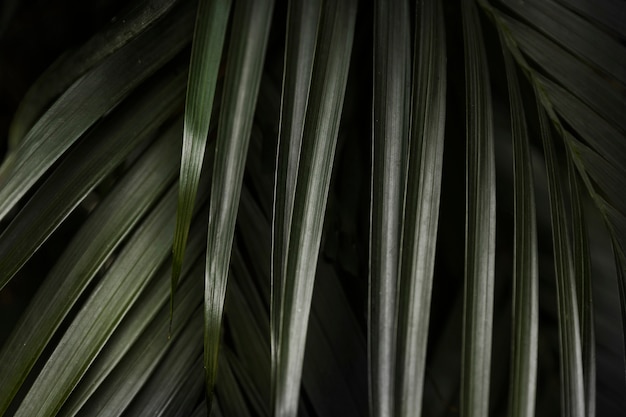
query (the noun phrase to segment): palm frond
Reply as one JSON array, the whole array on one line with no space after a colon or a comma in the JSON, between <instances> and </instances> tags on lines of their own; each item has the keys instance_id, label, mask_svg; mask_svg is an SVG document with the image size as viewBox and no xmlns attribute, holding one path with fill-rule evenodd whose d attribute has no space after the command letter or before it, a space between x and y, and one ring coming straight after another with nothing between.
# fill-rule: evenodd
<instances>
[{"instance_id":1,"label":"palm frond","mask_svg":"<svg viewBox=\"0 0 626 417\"><path fill-rule=\"evenodd\" d=\"M379 1L372 3L309 1L245 1L109 0L81 5L81 9L108 12L76 17L64 11L73 2L55 1L33 7L9 1L0 20L0 155L6 155L0 177L0 416L154 415L323 417L348 416L544 415L612 415L624 409L623 343L626 338L626 129L626 33L622 23L626 8L620 1L539 0ZM614 319L620 303L623 321Z\"/></svg>"}]
</instances>

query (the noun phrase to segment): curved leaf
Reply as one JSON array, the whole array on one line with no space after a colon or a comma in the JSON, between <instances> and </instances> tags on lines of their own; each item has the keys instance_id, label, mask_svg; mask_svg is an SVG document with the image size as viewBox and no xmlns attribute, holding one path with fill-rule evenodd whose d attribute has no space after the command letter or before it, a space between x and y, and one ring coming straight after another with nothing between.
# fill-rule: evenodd
<instances>
[{"instance_id":1,"label":"curved leaf","mask_svg":"<svg viewBox=\"0 0 626 417\"><path fill-rule=\"evenodd\" d=\"M369 272L369 301L368 332L370 396L371 416L394 416L396 338L398 283L402 234L401 223L406 183L407 164L405 156L408 150L410 71L410 31L409 8L407 1L388 1L380 0L374 4L374 41L373 60L374 64L372 150L371 199Z\"/></svg>"},{"instance_id":2,"label":"curved leaf","mask_svg":"<svg viewBox=\"0 0 626 417\"><path fill-rule=\"evenodd\" d=\"M171 309L173 310L174 294L181 271L193 209L198 187L212 113L213 103L231 2L227 0L214 1L200 0L196 21L196 26L193 43L187 92L179 186L177 221L173 247L173 266L171 284Z\"/></svg>"},{"instance_id":3,"label":"curved leaf","mask_svg":"<svg viewBox=\"0 0 626 417\"><path fill-rule=\"evenodd\" d=\"M535 415L537 375L539 312L538 277L538 258L533 169L525 114L515 64L507 48L505 38L500 36L505 62L509 94L514 160L514 180L515 202L513 288L513 307L511 379L511 385L509 389L509 416L514 417L531 417Z\"/></svg>"},{"instance_id":4,"label":"curved leaf","mask_svg":"<svg viewBox=\"0 0 626 417\"><path fill-rule=\"evenodd\" d=\"M153 85L147 93L140 96L137 101L130 99L117 109L114 114L94 130L67 156L38 190L0 236L0 290L61 223L99 183L127 158L129 154L143 142L157 131L166 120L172 117L182 103L182 93L184 85L184 74L175 70L173 74Z\"/></svg>"},{"instance_id":5,"label":"curved leaf","mask_svg":"<svg viewBox=\"0 0 626 417\"><path fill-rule=\"evenodd\" d=\"M488 415L489 401L494 284L496 203L495 198L495 170L491 97L488 71L479 17L473 0L462 0L462 6L466 84L466 130L467 144L466 175L466 218L465 273L463 328L463 358L461 386L461 413L466 417Z\"/></svg>"},{"instance_id":6,"label":"curved leaf","mask_svg":"<svg viewBox=\"0 0 626 417\"><path fill-rule=\"evenodd\" d=\"M25 137L7 168L6 178L0 178L0 219L4 219L10 211L26 193L77 139L95 122L114 107L144 80L178 53L188 42L191 36L189 22L192 18L190 3L185 2L184 7L180 8L168 19L164 20L109 57L101 64L87 73L73 84L38 121Z\"/></svg>"},{"instance_id":7,"label":"curved leaf","mask_svg":"<svg viewBox=\"0 0 626 417\"><path fill-rule=\"evenodd\" d=\"M271 409L275 409L276 393L281 382L278 368L281 345L280 339L284 310L282 304L284 300L284 289L286 285L286 265L297 177L305 118L308 102L322 1L291 1L288 6L287 17L287 28L283 76L281 111L277 149L273 209L271 268L271 333Z\"/></svg>"},{"instance_id":8,"label":"curved leaf","mask_svg":"<svg viewBox=\"0 0 626 417\"><path fill-rule=\"evenodd\" d=\"M181 148L175 137L180 133L181 125L177 124L163 134L163 138L157 142L99 205L68 245L40 288L9 339L0 351L0 373L4 376L0 381L0 414L4 412L44 348L58 327L109 256L156 201L174 178L178 167L177 161L171 158L171 154Z\"/></svg>"},{"instance_id":9,"label":"curved leaf","mask_svg":"<svg viewBox=\"0 0 626 417\"><path fill-rule=\"evenodd\" d=\"M15 148L53 99L62 93L81 76L91 68L135 38L171 10L178 0L141 0L132 3L123 14L113 19L105 30L95 35L76 50L63 55L52 64L29 88L20 103L13 118L9 131L9 148Z\"/></svg>"},{"instance_id":10,"label":"curved leaf","mask_svg":"<svg viewBox=\"0 0 626 417\"><path fill-rule=\"evenodd\" d=\"M402 238L402 251L399 289L398 346L398 360L397 364L399 384L396 401L398 416L417 416L421 414L425 372L432 286L434 273L441 187L445 126L447 81L446 66L446 46L441 2L424 1L418 3L416 20L418 24L415 36L413 79L411 137Z\"/></svg>"},{"instance_id":11,"label":"curved leaf","mask_svg":"<svg viewBox=\"0 0 626 417\"><path fill-rule=\"evenodd\" d=\"M346 83L355 25L356 1L349 1L325 4L322 11L308 105L306 114L294 201L294 206L288 244L282 305L282 322L278 336L277 372L273 416L295 416L298 411L298 406L307 327L323 222Z\"/></svg>"},{"instance_id":12,"label":"curved leaf","mask_svg":"<svg viewBox=\"0 0 626 417\"><path fill-rule=\"evenodd\" d=\"M217 138L209 214L205 282L205 294L204 313L205 317L204 338L204 365L205 371L207 407L211 408L211 399L217 374L218 355L223 308L238 204L241 191L245 161L267 43L274 0L262 1L238 2L234 11L233 26L242 30L233 33L229 47L227 69Z\"/></svg>"},{"instance_id":13,"label":"curved leaf","mask_svg":"<svg viewBox=\"0 0 626 417\"><path fill-rule=\"evenodd\" d=\"M89 366L153 276L159 266L169 253L174 225L177 186L169 191L146 221L130 240L125 248L83 306L52 354L15 414L16 417L30 417L51 415L58 411Z\"/></svg>"},{"instance_id":14,"label":"curved leaf","mask_svg":"<svg viewBox=\"0 0 626 417\"><path fill-rule=\"evenodd\" d=\"M567 230L563 185L560 178L549 124L545 113L538 100L538 108L548 176L555 262L555 272L557 279L557 294L560 344L561 396L563 415L567 417L581 417L585 415L585 403L579 316L577 304L576 285Z\"/></svg>"}]
</instances>

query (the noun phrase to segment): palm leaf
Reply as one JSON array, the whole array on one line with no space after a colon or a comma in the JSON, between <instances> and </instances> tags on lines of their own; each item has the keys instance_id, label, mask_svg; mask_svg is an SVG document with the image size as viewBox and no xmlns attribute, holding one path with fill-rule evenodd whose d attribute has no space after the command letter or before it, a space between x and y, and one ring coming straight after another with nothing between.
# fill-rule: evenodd
<instances>
[{"instance_id":1,"label":"palm leaf","mask_svg":"<svg viewBox=\"0 0 626 417\"><path fill-rule=\"evenodd\" d=\"M515 199L515 244L513 304L513 315L512 372L509 399L509 412L511 416L535 416L537 374L538 336L539 321L538 316L539 305L538 294L538 256L533 173L529 143L528 132L517 74L513 59L506 46L506 37L501 37L509 90L509 97L511 105L511 120L514 151Z\"/></svg>"},{"instance_id":2,"label":"palm leaf","mask_svg":"<svg viewBox=\"0 0 626 417\"><path fill-rule=\"evenodd\" d=\"M495 245L495 169L493 143L493 127L489 77L481 30L475 5L470 1L463 1L462 5L466 80L466 133L467 137L466 212L465 277L462 380L461 391L461 412L467 416L483 416L488 414L493 312Z\"/></svg>"},{"instance_id":3,"label":"palm leaf","mask_svg":"<svg viewBox=\"0 0 626 417\"><path fill-rule=\"evenodd\" d=\"M37 122L22 141L7 169L6 178L2 179L0 193L0 219L5 218L18 201L69 147L94 123L108 111L116 105L144 80L167 62L188 43L190 35L188 21L193 16L188 6L178 10L168 19L164 20L113 54L101 64L76 81L51 107ZM113 73L118 75L115 77L107 77ZM95 90L100 94L92 94Z\"/></svg>"},{"instance_id":4,"label":"palm leaf","mask_svg":"<svg viewBox=\"0 0 626 417\"><path fill-rule=\"evenodd\" d=\"M74 238L49 274L45 282L38 291L29 308L24 314L19 325L0 353L0 367L3 377L0 384L1 412L6 411L8 405L53 334L106 260L150 208L154 205L173 178L178 167L176 162L170 158L172 152L180 148L174 138L180 131L180 125L175 124L151 150L146 154L101 203Z\"/></svg>"},{"instance_id":5,"label":"palm leaf","mask_svg":"<svg viewBox=\"0 0 626 417\"><path fill-rule=\"evenodd\" d=\"M148 93L139 97L138 101L130 100L126 102L109 118L71 152L25 205L0 237L0 287L4 286L69 214L93 189L128 157L130 153L149 137L153 135L161 125L177 111L182 101L181 95L184 84L184 73L175 72L155 85ZM170 162L165 165L164 174L170 171L166 167L178 165ZM176 145L172 145L168 151L173 151Z\"/></svg>"},{"instance_id":6,"label":"palm leaf","mask_svg":"<svg viewBox=\"0 0 626 417\"><path fill-rule=\"evenodd\" d=\"M410 25L407 1L388 2L376 1L374 13L374 70L372 177L369 273L369 359L371 412L373 416L390 416L394 414L396 336L397 310L396 305L401 244L401 222L407 169L405 157L408 147L410 68Z\"/></svg>"},{"instance_id":7,"label":"palm leaf","mask_svg":"<svg viewBox=\"0 0 626 417\"><path fill-rule=\"evenodd\" d=\"M230 1L215 2L202 0L199 4L196 20L196 26L192 48L183 135L183 144L179 182L179 199L177 213L177 221L173 247L172 297L171 308L173 312L174 294L182 267L184 253L196 195L207 141L218 74L230 8Z\"/></svg>"},{"instance_id":8,"label":"palm leaf","mask_svg":"<svg viewBox=\"0 0 626 417\"><path fill-rule=\"evenodd\" d=\"M422 404L432 285L434 273L435 251L437 234L442 172L446 85L447 81L445 72L446 50L442 8L439 2L420 2L417 12L418 29L415 35L415 53L410 151L402 241L402 260L399 290L398 361L398 377L400 382L397 395L398 414L403 416L420 415Z\"/></svg>"},{"instance_id":9,"label":"palm leaf","mask_svg":"<svg viewBox=\"0 0 626 417\"><path fill-rule=\"evenodd\" d=\"M282 325L283 321L286 280L287 250L289 242L295 195L297 177L305 118L307 109L321 8L321 1L289 1L287 21L287 27L282 94L281 113L277 148L276 171L273 211L271 278L271 383L272 391L270 400L274 409L281 376L277 367L281 361L279 357L281 346Z\"/></svg>"},{"instance_id":10,"label":"palm leaf","mask_svg":"<svg viewBox=\"0 0 626 417\"><path fill-rule=\"evenodd\" d=\"M8 135L9 146L15 148L51 102L60 95L80 77L103 60L121 48L147 29L171 10L178 0L140 0L131 3L125 11L120 16L113 19L105 30L96 34L76 50L60 57L37 79L25 94L13 118Z\"/></svg>"},{"instance_id":11,"label":"palm leaf","mask_svg":"<svg viewBox=\"0 0 626 417\"><path fill-rule=\"evenodd\" d=\"M217 373L218 356L221 323L237 210L254 111L268 36L273 5L272 0L262 2L238 3L234 11L233 26L243 29L231 38L224 90L224 95L219 123L209 213L205 284L205 295L204 312L205 316L204 357L207 404L209 408Z\"/></svg>"},{"instance_id":12,"label":"palm leaf","mask_svg":"<svg viewBox=\"0 0 626 417\"><path fill-rule=\"evenodd\" d=\"M114 416L122 413L138 393L174 343L189 344L198 338L198 330L201 325L200 305L201 301L201 263L197 262L190 275L180 290L181 302L176 305L176 316L172 327L174 331L169 339L167 328L169 309L165 302L168 292L167 280L160 280L159 285L154 287L141 298L113 335L112 340L104 348L64 405L59 414L63 416L90 416L103 415ZM196 258L200 253L200 242L205 239L196 239L198 248ZM133 337L137 338L134 344L128 346Z\"/></svg>"},{"instance_id":13,"label":"palm leaf","mask_svg":"<svg viewBox=\"0 0 626 417\"><path fill-rule=\"evenodd\" d=\"M626 331L614 316L618 294L626 323L626 202L625 137L626 33L621 22L625 8L618 0L601 0L591 6L578 0L465 0L454 3L382 1L356 11L356 2L237 2L231 19L229 1L136 0L82 5L80 11L110 10L116 17L82 15L78 21L45 5L33 7L9 1L0 20L0 87L2 102L0 153L8 152L0 174L0 330L15 327L0 352L0 415L19 415L300 415L304 416L423 415L535 415L611 415L623 410L620 342ZM620 292L603 287L614 272L601 254L611 241ZM31 84L53 55L79 38L88 42L64 53ZM183 82L190 61L184 131L181 123ZM205 285L205 304L200 312L198 285ZM489 20L481 21L474 4L479 3ZM495 175L497 170L497 225L495 229ZM180 188L174 184L181 154ZM529 162L544 153L547 165ZM212 187L210 206L202 204ZM12 317L25 308L19 323Z\"/></svg>"},{"instance_id":14,"label":"palm leaf","mask_svg":"<svg viewBox=\"0 0 626 417\"><path fill-rule=\"evenodd\" d=\"M289 235L285 273L287 279L282 290L281 312L276 313L283 319L278 334L276 383L273 415L278 416L291 416L297 413L306 334L316 266L333 160L349 64L349 57L354 34L356 3L350 1L325 5L322 10L308 106L305 120L294 201L292 223Z\"/></svg>"},{"instance_id":15,"label":"palm leaf","mask_svg":"<svg viewBox=\"0 0 626 417\"><path fill-rule=\"evenodd\" d=\"M554 146L547 118L538 101L541 130L545 153L549 184L553 238L555 257L555 271L557 278L557 296L559 316L559 330L561 350L561 376L562 382L561 397L564 416L584 416L585 405L580 335L579 315L577 305L576 285L567 230L564 197L554 150Z\"/></svg>"}]
</instances>

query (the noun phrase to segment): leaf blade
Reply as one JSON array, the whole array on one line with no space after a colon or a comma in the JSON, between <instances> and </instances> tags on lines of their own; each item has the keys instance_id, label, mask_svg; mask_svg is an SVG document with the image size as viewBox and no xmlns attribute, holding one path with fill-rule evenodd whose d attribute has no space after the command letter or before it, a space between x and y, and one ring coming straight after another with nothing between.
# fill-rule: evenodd
<instances>
[{"instance_id":1,"label":"leaf blade","mask_svg":"<svg viewBox=\"0 0 626 417\"><path fill-rule=\"evenodd\" d=\"M153 145L152 149L103 201L77 233L50 272L11 336L0 352L0 370L3 376L0 382L0 411L4 412L36 360L62 321L108 257L157 200L174 178L179 164L169 156L180 149L174 137L181 131L175 126L165 132L162 140Z\"/></svg>"},{"instance_id":2,"label":"leaf blade","mask_svg":"<svg viewBox=\"0 0 626 417\"><path fill-rule=\"evenodd\" d=\"M20 199L52 165L96 120L113 107L151 74L168 61L187 44L190 34L188 29L192 11L186 6L177 11L170 19L166 19L108 58L105 63L84 75L65 92L39 120L29 132L16 152L0 189L0 219L4 218ZM107 77L112 73L120 73L120 78ZM126 68L121 73L118 68ZM100 94L92 94L96 90Z\"/></svg>"},{"instance_id":3,"label":"leaf blade","mask_svg":"<svg viewBox=\"0 0 626 417\"><path fill-rule=\"evenodd\" d=\"M377 0L374 7L374 39L373 58L374 64L372 150L371 203L370 232L368 339L370 394L370 408L373 416L390 416L394 414L396 341L398 282L402 231L401 224L406 179L408 140L410 68L410 29L408 1L385 2Z\"/></svg>"},{"instance_id":4,"label":"leaf blade","mask_svg":"<svg viewBox=\"0 0 626 417\"><path fill-rule=\"evenodd\" d=\"M501 35L500 39L504 56L508 84L514 155L514 178L515 204L514 247L513 288L514 297L513 304L513 333L511 363L511 385L509 391L509 416L530 417L535 415L538 344L538 312L539 308L538 291L538 256L533 171L525 114L515 64L511 55L507 48L505 37Z\"/></svg>"},{"instance_id":5,"label":"leaf blade","mask_svg":"<svg viewBox=\"0 0 626 417\"><path fill-rule=\"evenodd\" d=\"M419 25L415 33L415 60L413 74L412 123L411 121L409 166L403 224L401 269L399 293L398 356L397 367L400 381L396 399L399 415L404 416L419 415L422 405L431 298L434 268L442 174L443 150L445 127L447 80L446 75L446 49L442 7L440 2L420 2L416 12Z\"/></svg>"},{"instance_id":6,"label":"leaf blade","mask_svg":"<svg viewBox=\"0 0 626 417\"><path fill-rule=\"evenodd\" d=\"M216 87L231 2L230 0L213 1L201 0L198 7L194 37L192 44L191 58L184 119L182 156L181 160L176 228L174 236L170 310L173 311L174 296L181 270L199 182L209 130Z\"/></svg>"},{"instance_id":7,"label":"leaf blade","mask_svg":"<svg viewBox=\"0 0 626 417\"><path fill-rule=\"evenodd\" d=\"M277 386L281 384L278 369L281 341L281 329L284 311L283 307L287 256L294 202L297 176L305 118L309 95L321 8L321 1L300 2L291 0L288 6L287 29L278 142L277 147L273 209L271 268L270 274L271 284L271 309L270 314L271 332L271 410L275 408Z\"/></svg>"},{"instance_id":8,"label":"leaf blade","mask_svg":"<svg viewBox=\"0 0 626 417\"><path fill-rule=\"evenodd\" d=\"M279 337L278 373L273 416L292 416L297 414L306 334L314 280L333 159L345 89L355 25L356 3L351 1L334 4L325 4L322 13L308 106L306 115L294 204L294 211L290 232L286 273L288 278L284 289L283 316Z\"/></svg>"},{"instance_id":9,"label":"leaf blade","mask_svg":"<svg viewBox=\"0 0 626 417\"><path fill-rule=\"evenodd\" d=\"M546 114L538 100L538 108L542 140L544 148L548 178L555 259L555 274L557 278L557 294L559 325L561 373L561 400L564 417L582 417L585 411L584 396L584 388L578 310L573 266L567 233L567 228L562 186L554 153L554 147Z\"/></svg>"},{"instance_id":10,"label":"leaf blade","mask_svg":"<svg viewBox=\"0 0 626 417\"><path fill-rule=\"evenodd\" d=\"M204 359L207 407L211 408L211 400L217 375L218 356L221 324L237 210L240 196L244 169L253 117L267 42L273 4L273 0L236 3L232 26L243 29L231 38L221 114L219 123L209 213L205 278L204 329Z\"/></svg>"},{"instance_id":11,"label":"leaf blade","mask_svg":"<svg viewBox=\"0 0 626 417\"><path fill-rule=\"evenodd\" d=\"M476 7L473 1L462 1L462 8L466 81L466 127L467 131L466 188L466 225L463 333L463 358L461 388L461 413L466 416L483 416L488 414L492 334L495 250L495 167L493 143L493 125L488 71L483 41Z\"/></svg>"},{"instance_id":12,"label":"leaf blade","mask_svg":"<svg viewBox=\"0 0 626 417\"><path fill-rule=\"evenodd\" d=\"M126 159L131 152L157 131L165 121L173 116L182 102L182 91L184 84L184 72L174 71L174 75L166 77L153 85L147 93L140 96L137 101L130 101L122 105L81 143L77 145L52 173L0 236L0 290L12 277L62 222L96 186Z\"/></svg>"}]
</instances>

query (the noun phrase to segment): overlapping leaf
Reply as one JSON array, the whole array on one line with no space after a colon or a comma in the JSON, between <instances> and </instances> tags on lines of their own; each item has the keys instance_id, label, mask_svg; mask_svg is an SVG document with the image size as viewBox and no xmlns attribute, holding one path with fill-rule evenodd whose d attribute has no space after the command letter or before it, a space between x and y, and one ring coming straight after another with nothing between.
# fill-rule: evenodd
<instances>
[{"instance_id":1,"label":"overlapping leaf","mask_svg":"<svg viewBox=\"0 0 626 417\"><path fill-rule=\"evenodd\" d=\"M160 196L173 179L179 164L171 158L171 153L181 149L175 137L180 133L180 124L176 124L164 133L163 138L158 141L100 204L66 248L27 309L11 337L3 347L0 356L0 370L3 376L0 382L0 411L4 412L29 371L60 324L105 261Z\"/></svg>"},{"instance_id":2,"label":"overlapping leaf","mask_svg":"<svg viewBox=\"0 0 626 417\"><path fill-rule=\"evenodd\" d=\"M15 148L47 106L81 76L104 59L121 48L136 37L169 12L178 0L141 0L133 2L120 16L113 19L105 30L96 34L76 50L61 56L33 83L23 98L13 117L9 132L9 146Z\"/></svg>"},{"instance_id":3,"label":"overlapping leaf","mask_svg":"<svg viewBox=\"0 0 626 417\"><path fill-rule=\"evenodd\" d=\"M397 413L401 416L416 416L421 414L430 311L430 303L434 271L435 253L437 235L442 172L446 93L446 50L442 8L440 2L419 2L416 19L420 23L416 26L413 77L411 136L402 236L402 253L399 288L398 347L397 365L399 386L396 395Z\"/></svg>"},{"instance_id":4,"label":"overlapping leaf","mask_svg":"<svg viewBox=\"0 0 626 417\"><path fill-rule=\"evenodd\" d=\"M575 278L567 226L564 191L555 154L553 141L547 117L538 100L539 117L546 161L550 198L553 240L555 259L555 272L557 280L557 293L560 343L561 389L561 396L563 415L569 417L581 417L585 415L585 404L579 317Z\"/></svg>"},{"instance_id":5,"label":"overlapping leaf","mask_svg":"<svg viewBox=\"0 0 626 417\"><path fill-rule=\"evenodd\" d=\"M0 237L0 288L4 286L78 204L138 146L157 131L165 121L173 116L181 104L185 72L174 71L159 82L155 83L149 91L134 100L130 99L125 103L109 118L90 134L68 155L26 204ZM164 168L164 173L170 172L167 168L175 165L168 161Z\"/></svg>"},{"instance_id":6,"label":"overlapping leaf","mask_svg":"<svg viewBox=\"0 0 626 417\"><path fill-rule=\"evenodd\" d=\"M169 17L110 56L102 63L87 73L73 84L36 123L26 136L5 169L6 178L0 179L0 219L5 218L9 212L28 191L78 138L95 122L114 107L135 88L149 76L175 56L188 42L190 38L189 22L193 17L191 3L186 3Z\"/></svg>"},{"instance_id":7,"label":"overlapping leaf","mask_svg":"<svg viewBox=\"0 0 626 417\"><path fill-rule=\"evenodd\" d=\"M539 321L538 316L539 305L538 296L538 256L533 171L526 119L515 64L507 48L505 38L501 36L501 40L506 69L508 84L514 156L515 205L514 244L515 250L513 272L513 313L512 338L511 385L509 389L509 412L511 416L530 417L535 416L537 376L538 334Z\"/></svg>"},{"instance_id":8,"label":"overlapping leaf","mask_svg":"<svg viewBox=\"0 0 626 417\"><path fill-rule=\"evenodd\" d=\"M207 405L209 408L216 377L221 324L237 211L243 178L244 167L268 38L273 7L273 0L263 1L239 2L234 9L233 25L241 30L233 33L229 47L222 106L219 123L209 213L205 284L205 294L204 313L205 317L204 354Z\"/></svg>"},{"instance_id":9,"label":"overlapping leaf","mask_svg":"<svg viewBox=\"0 0 626 417\"><path fill-rule=\"evenodd\" d=\"M496 205L495 198L495 172L493 128L489 74L478 13L472 0L464 0L462 4L466 89L466 135L467 139L466 176L466 224L463 332L463 354L461 397L461 412L465 417L488 415L493 315Z\"/></svg>"},{"instance_id":10,"label":"overlapping leaf","mask_svg":"<svg viewBox=\"0 0 626 417\"><path fill-rule=\"evenodd\" d=\"M356 12L356 1L325 4L322 10L308 104L306 113L294 200L294 205L289 236L285 274L281 312L277 313L282 321L278 330L277 365L273 403L275 416L294 416L297 412L307 327L316 267L336 142L344 96L354 31Z\"/></svg>"},{"instance_id":11,"label":"overlapping leaf","mask_svg":"<svg viewBox=\"0 0 626 417\"><path fill-rule=\"evenodd\" d=\"M410 31L409 6L407 1L381 1L374 3L374 61L371 206L369 273L369 326L368 339L369 354L370 404L372 416L394 416L395 370L398 282L402 233L401 223L406 183L408 145L410 74Z\"/></svg>"},{"instance_id":12,"label":"overlapping leaf","mask_svg":"<svg viewBox=\"0 0 626 417\"><path fill-rule=\"evenodd\" d=\"M210 124L219 69L231 2L230 0L218 1L201 0L197 12L188 83L183 135L183 144L179 182L179 197L177 213L177 221L173 247L173 265L171 290L172 296L171 309L173 309L174 294L180 274L196 195L201 173Z\"/></svg>"}]
</instances>

